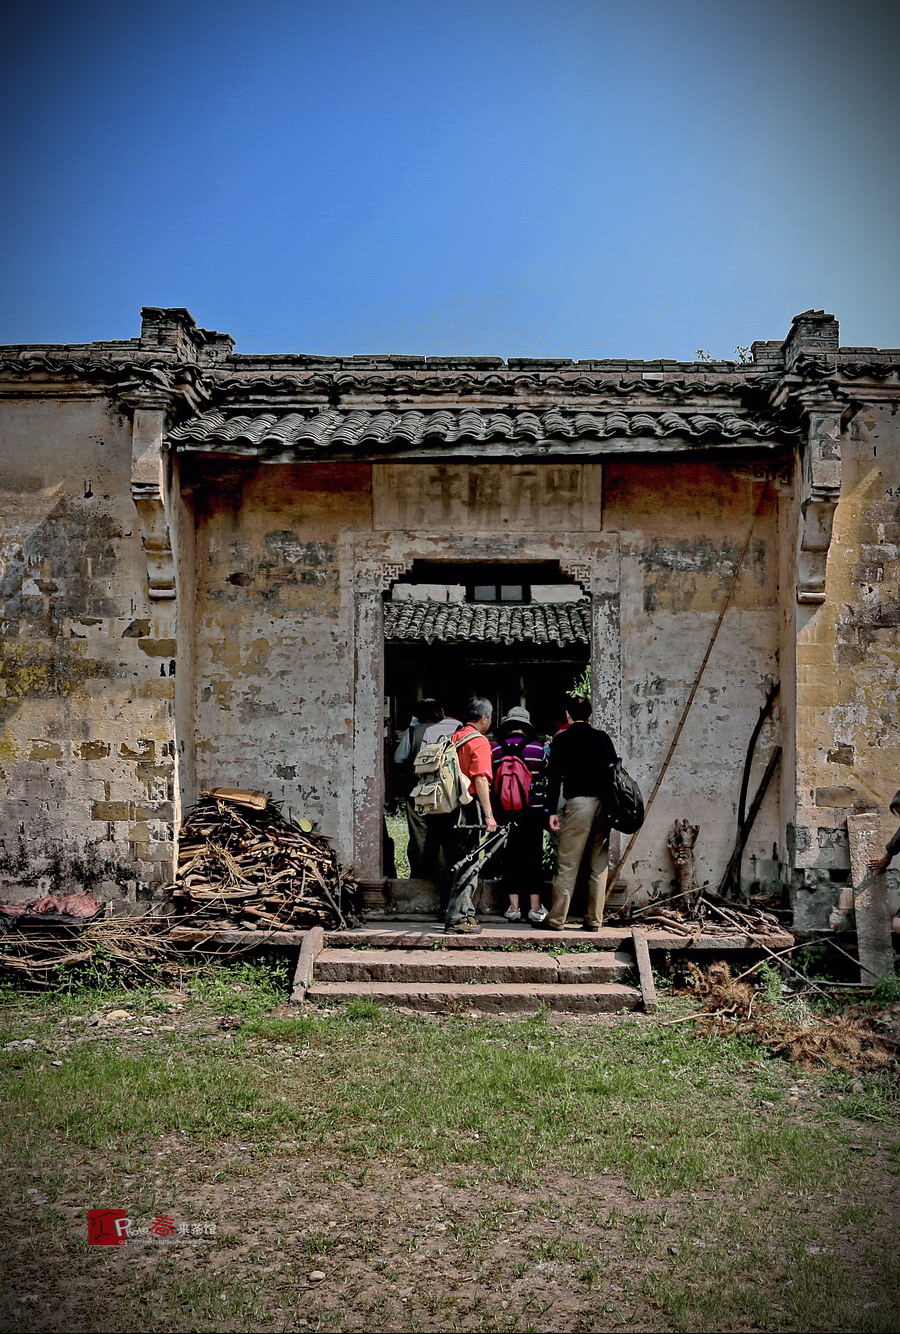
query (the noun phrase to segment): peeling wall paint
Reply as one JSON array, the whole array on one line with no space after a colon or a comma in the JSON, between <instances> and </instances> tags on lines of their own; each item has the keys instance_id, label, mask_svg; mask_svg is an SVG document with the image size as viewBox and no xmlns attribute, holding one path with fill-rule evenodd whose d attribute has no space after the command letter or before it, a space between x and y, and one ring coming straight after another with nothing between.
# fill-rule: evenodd
<instances>
[{"instance_id":1,"label":"peeling wall paint","mask_svg":"<svg viewBox=\"0 0 900 1334\"><path fill-rule=\"evenodd\" d=\"M797 679L796 708L797 753L792 896L799 923L825 927L841 884L849 879L848 813L873 810L881 814L884 842L897 825L887 805L900 783L900 494L900 421L890 406L864 407L851 422L842 444L842 485L827 568L828 602L798 617L796 645ZM897 870L888 872L895 906L900 900Z\"/></svg>"},{"instance_id":2,"label":"peeling wall paint","mask_svg":"<svg viewBox=\"0 0 900 1334\"><path fill-rule=\"evenodd\" d=\"M326 468L312 464L240 471L194 483L197 541L195 753L199 786L238 783L271 791L297 814L321 821L326 832L339 834L345 853L349 837L353 718L352 573L341 567L341 536L357 530L371 531L371 468L367 465Z\"/></svg>"},{"instance_id":3,"label":"peeling wall paint","mask_svg":"<svg viewBox=\"0 0 900 1334\"><path fill-rule=\"evenodd\" d=\"M737 803L747 746L767 689L779 677L778 644L777 494L770 489L758 519L753 523L764 483L737 477L726 467L680 461L666 466L615 463L607 466L605 528L620 530L623 750L646 794L656 781L729 590L752 525L753 533L727 612L661 789L622 875L623 882L638 895L667 889L673 876L666 849L666 835L677 817L701 826L695 852L698 878L716 887L736 837ZM773 888L779 877L779 804L777 786L772 785L756 822L744 858L744 884ZM754 792L779 733L777 719L760 739L751 784Z\"/></svg>"},{"instance_id":4,"label":"peeling wall paint","mask_svg":"<svg viewBox=\"0 0 900 1334\"><path fill-rule=\"evenodd\" d=\"M173 801L173 647L171 614L149 604L135 512L129 494L130 424L99 397L83 401L5 403L0 531L0 607L3 651L0 666L0 777L4 790L0 811L0 875L13 892L47 877L64 892L85 884L108 898L132 900L148 896L171 876Z\"/></svg>"},{"instance_id":5,"label":"peeling wall paint","mask_svg":"<svg viewBox=\"0 0 900 1334\"><path fill-rule=\"evenodd\" d=\"M208 474L195 482L198 551L196 752L199 784L234 783L263 787L337 836L345 856L353 856L351 810L344 797L353 782L352 733L354 702L353 602L359 583L352 542L373 533L367 466L326 470L298 465ZM607 532L620 526L621 706L612 726L644 788L651 787L735 570L759 496L759 484L735 480L726 469L682 463L645 477L645 465L617 463L604 523ZM736 803L746 746L767 687L777 676L777 575L773 499L758 527L729 612L662 793L623 880L628 887L646 894L672 878L664 836L676 815L701 822L697 864L707 879L726 861L734 838ZM522 560L521 539L440 530L440 492L429 523L427 484L420 492L422 538L398 532L370 538L379 563L400 570L417 558ZM777 877L778 803L773 789L747 851L749 875L768 884ZM590 561L597 546L597 533L570 533L566 549L577 560ZM691 494L691 513L674 524L668 499L680 489ZM554 538L543 538L541 556L552 555ZM492 466L509 474L518 465L499 463Z\"/></svg>"}]
</instances>

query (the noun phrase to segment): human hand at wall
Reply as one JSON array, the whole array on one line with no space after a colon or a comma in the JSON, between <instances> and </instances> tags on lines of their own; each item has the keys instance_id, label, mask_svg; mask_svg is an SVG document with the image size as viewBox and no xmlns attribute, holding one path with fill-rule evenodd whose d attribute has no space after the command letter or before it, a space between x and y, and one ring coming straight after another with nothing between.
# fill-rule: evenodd
<instances>
[{"instance_id":1,"label":"human hand at wall","mask_svg":"<svg viewBox=\"0 0 900 1334\"><path fill-rule=\"evenodd\" d=\"M886 870L892 857L887 854L881 858L870 860L868 864L868 870L875 874L881 874Z\"/></svg>"},{"instance_id":2,"label":"human hand at wall","mask_svg":"<svg viewBox=\"0 0 900 1334\"><path fill-rule=\"evenodd\" d=\"M558 814L553 814L549 816L548 827L551 832L558 833L560 829L560 818Z\"/></svg>"}]
</instances>

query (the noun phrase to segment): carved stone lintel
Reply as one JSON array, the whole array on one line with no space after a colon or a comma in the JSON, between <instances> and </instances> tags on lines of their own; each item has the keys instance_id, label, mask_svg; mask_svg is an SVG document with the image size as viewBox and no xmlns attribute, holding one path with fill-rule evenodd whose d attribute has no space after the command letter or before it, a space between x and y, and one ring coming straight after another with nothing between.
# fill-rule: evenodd
<instances>
[{"instance_id":1,"label":"carved stone lintel","mask_svg":"<svg viewBox=\"0 0 900 1334\"><path fill-rule=\"evenodd\" d=\"M388 562L381 563L379 574L382 591L390 588L391 584L402 578L412 566L406 563Z\"/></svg>"},{"instance_id":2,"label":"carved stone lintel","mask_svg":"<svg viewBox=\"0 0 900 1334\"><path fill-rule=\"evenodd\" d=\"M589 563L581 561L569 561L560 559L560 570L566 574L577 583L581 584L585 593L589 595L591 591L592 578L593 572L592 567Z\"/></svg>"},{"instance_id":3,"label":"carved stone lintel","mask_svg":"<svg viewBox=\"0 0 900 1334\"><path fill-rule=\"evenodd\" d=\"M818 604L824 602L827 559L831 541L834 515L841 489L841 405L830 400L810 403L808 407L809 434L801 481L800 530L798 549L797 602Z\"/></svg>"},{"instance_id":4,"label":"carved stone lintel","mask_svg":"<svg viewBox=\"0 0 900 1334\"><path fill-rule=\"evenodd\" d=\"M147 562L149 597L154 600L173 599L176 595L174 560L165 501L162 446L165 423L165 402L154 396L142 396L133 400L134 416L133 423L131 492L139 517L142 542Z\"/></svg>"}]
</instances>

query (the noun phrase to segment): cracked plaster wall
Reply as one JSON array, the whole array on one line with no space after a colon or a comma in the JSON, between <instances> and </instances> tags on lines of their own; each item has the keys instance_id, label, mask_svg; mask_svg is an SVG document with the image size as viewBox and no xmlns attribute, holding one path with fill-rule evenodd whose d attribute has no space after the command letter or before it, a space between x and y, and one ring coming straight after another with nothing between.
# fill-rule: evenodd
<instances>
[{"instance_id":1,"label":"cracked plaster wall","mask_svg":"<svg viewBox=\"0 0 900 1334\"><path fill-rule=\"evenodd\" d=\"M650 464L608 464L605 474L604 528L620 532L622 672L622 752L647 796L655 783L708 644L753 521L764 483L737 476L727 468L703 462L662 461ZM665 837L676 818L686 818L701 828L694 851L698 880L717 886L734 844L739 790L748 743L769 685L778 678L778 632L777 497L773 489L764 502L733 596L662 785L622 873L622 883L638 895L667 889L673 877ZM779 810L777 782L771 784L743 856L743 883L773 887L778 878ZM760 737L750 783L752 797L781 731L777 712Z\"/></svg>"},{"instance_id":2,"label":"cracked plaster wall","mask_svg":"<svg viewBox=\"0 0 900 1334\"><path fill-rule=\"evenodd\" d=\"M796 648L796 770L792 897L798 928L825 928L841 886L849 877L847 814L870 809L881 814L884 842L897 826L887 804L900 785L900 730L897 723L900 677L900 419L889 406L862 407L851 421L842 441L842 487L836 511L826 579L827 602L814 608L797 607ZM893 907L900 901L896 868L888 873Z\"/></svg>"},{"instance_id":3,"label":"cracked plaster wall","mask_svg":"<svg viewBox=\"0 0 900 1334\"><path fill-rule=\"evenodd\" d=\"M235 785L262 788L287 803L294 815L320 820L323 831L337 836L345 853L350 843L354 674L352 584L340 568L341 534L372 528L371 468L366 465L308 465L236 468L194 487L197 544L195 758L198 786Z\"/></svg>"},{"instance_id":4,"label":"cracked plaster wall","mask_svg":"<svg viewBox=\"0 0 900 1334\"><path fill-rule=\"evenodd\" d=\"M197 527L196 756L198 784L259 785L336 836L344 857L352 851L354 632L353 539L373 534L371 471L368 465L246 465L192 484ZM715 465L682 461L608 464L604 472L604 530L621 534L622 699L621 738L624 753L646 792L652 785L704 652L751 521L762 486ZM756 529L737 590L663 788L622 879L641 893L668 885L673 875L664 840L674 818L685 816L702 827L697 849L698 875L717 882L734 842L736 806L746 746L768 686L778 674L776 499L774 493ZM745 879L771 883L778 873L778 794L773 783L744 858ZM411 547L408 533L385 536L385 559L401 561ZM777 739L775 724L761 738L751 792ZM443 540L444 552L462 559L469 540L449 532ZM569 543L597 547L598 532L566 535ZM426 542L440 551L440 529L431 528ZM506 532L496 548L516 546L514 533Z\"/></svg>"},{"instance_id":5,"label":"cracked plaster wall","mask_svg":"<svg viewBox=\"0 0 900 1334\"><path fill-rule=\"evenodd\" d=\"M194 625L175 650L174 606L148 600L145 562L129 487L130 423L98 396L64 402L6 403L2 472L3 661L0 682L0 765L4 782L0 874L29 891L45 876L65 888L84 883L110 897L145 896L170 877L174 791L173 712L178 685L184 795L216 782L261 786L337 836L343 855L353 846L354 540L373 533L370 465L236 465L199 484L185 460L185 550L196 526L197 606L183 581L184 614ZM737 796L746 745L769 682L782 675L782 725L777 714L760 739L750 792L775 744L786 746L781 779L773 783L744 857L744 880L769 884L781 873L791 883L798 925L824 925L847 871L846 816L851 809L879 809L886 837L893 827L885 805L900 783L896 709L900 599L900 457L895 416L882 406L859 412L844 442L844 480L828 565L827 602L818 608L793 605L793 508L773 491L757 526L738 589L660 795L625 871L625 883L643 893L671 880L664 833L680 815L702 826L696 854L700 878L717 882L733 839ZM638 779L650 789L694 678L762 485L723 466L694 460L608 461L603 474L603 532L619 535L622 655L621 743ZM792 843L779 835L779 792Z\"/></svg>"},{"instance_id":6,"label":"cracked plaster wall","mask_svg":"<svg viewBox=\"0 0 900 1334\"><path fill-rule=\"evenodd\" d=\"M102 397L4 403L0 474L0 598L2 602L2 662L0 666L0 773L4 790L0 828L0 868L6 896L27 897L47 876L55 891L85 886L104 897L135 900L171 878L173 799L173 699L175 663L172 611L148 600L146 568L130 491L131 427Z\"/></svg>"}]
</instances>

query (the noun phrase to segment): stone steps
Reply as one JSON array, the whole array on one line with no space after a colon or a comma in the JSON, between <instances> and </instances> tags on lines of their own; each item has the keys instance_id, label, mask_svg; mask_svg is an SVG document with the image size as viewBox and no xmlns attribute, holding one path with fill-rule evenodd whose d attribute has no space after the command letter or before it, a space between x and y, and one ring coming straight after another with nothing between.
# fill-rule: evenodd
<instances>
[{"instance_id":1,"label":"stone steps","mask_svg":"<svg viewBox=\"0 0 900 1334\"><path fill-rule=\"evenodd\" d=\"M588 934L574 929L559 933L489 926L478 936L460 936L419 929L410 922L386 928L369 925L349 931L327 932L320 926L309 929L301 946L290 999L295 1003L341 1004L356 998L416 1010L449 1013L537 1013L541 1008L575 1014L626 1012L642 1007L649 1014L657 1008L647 937L639 928L615 928Z\"/></svg>"},{"instance_id":2,"label":"stone steps","mask_svg":"<svg viewBox=\"0 0 900 1334\"><path fill-rule=\"evenodd\" d=\"M429 950L411 949L365 949L325 948L315 961L315 982L351 982L420 984L518 983L531 985L564 984L598 984L622 981L635 962L628 954L603 951L554 955L538 951L510 951L454 948Z\"/></svg>"},{"instance_id":3,"label":"stone steps","mask_svg":"<svg viewBox=\"0 0 900 1334\"><path fill-rule=\"evenodd\" d=\"M549 1010L568 1013L616 1013L638 1009L641 1004L641 990L618 983L487 982L471 983L372 981L315 981L306 993L306 1000L327 1004L344 1003L352 999L374 1000L378 1003L434 1012L467 1013L536 1013L543 1006Z\"/></svg>"},{"instance_id":4,"label":"stone steps","mask_svg":"<svg viewBox=\"0 0 900 1334\"><path fill-rule=\"evenodd\" d=\"M598 933L588 933L576 927L557 932L526 925L484 922L481 935L455 936L427 923L398 922L389 924L369 923L359 928L326 932L326 944L331 947L364 946L381 949L425 949L433 947L473 950L532 947L537 944L553 946L590 943L597 950L631 949L632 928L603 926ZM794 943L793 936L775 927L764 934L750 935L739 934L718 936L710 930L697 934L683 935L649 926L644 932L650 949L716 955L765 948L777 951ZM246 939L247 933L228 933L228 938ZM279 932L266 933L266 944L271 938L277 942Z\"/></svg>"}]
</instances>

